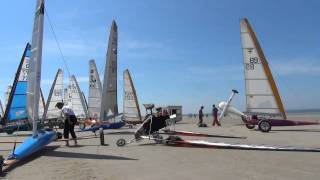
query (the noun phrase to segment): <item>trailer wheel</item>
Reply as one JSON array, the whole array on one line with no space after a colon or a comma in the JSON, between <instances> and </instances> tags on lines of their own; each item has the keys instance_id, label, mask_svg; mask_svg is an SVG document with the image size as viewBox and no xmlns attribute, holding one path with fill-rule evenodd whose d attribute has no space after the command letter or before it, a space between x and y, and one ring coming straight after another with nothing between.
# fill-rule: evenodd
<instances>
[{"instance_id":1,"label":"trailer wheel","mask_svg":"<svg viewBox=\"0 0 320 180\"><path fill-rule=\"evenodd\" d=\"M104 133L102 127L99 131L100 139L100 143L102 146L105 145Z\"/></svg>"},{"instance_id":2,"label":"trailer wheel","mask_svg":"<svg viewBox=\"0 0 320 180\"><path fill-rule=\"evenodd\" d=\"M118 147L122 147L122 146L126 145L126 140L122 138L121 138L117 140L116 144Z\"/></svg>"},{"instance_id":3,"label":"trailer wheel","mask_svg":"<svg viewBox=\"0 0 320 180\"><path fill-rule=\"evenodd\" d=\"M269 132L271 130L271 126L270 122L269 122L266 120L261 120L258 124L259 130L262 132Z\"/></svg>"},{"instance_id":4,"label":"trailer wheel","mask_svg":"<svg viewBox=\"0 0 320 180\"><path fill-rule=\"evenodd\" d=\"M254 129L255 127L255 125L253 124L246 124L246 127L249 129Z\"/></svg>"}]
</instances>

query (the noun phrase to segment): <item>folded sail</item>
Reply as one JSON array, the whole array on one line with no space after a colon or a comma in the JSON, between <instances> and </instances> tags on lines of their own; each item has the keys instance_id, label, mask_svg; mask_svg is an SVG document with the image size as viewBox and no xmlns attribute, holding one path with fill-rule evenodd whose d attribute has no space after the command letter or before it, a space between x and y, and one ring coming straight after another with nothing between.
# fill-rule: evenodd
<instances>
[{"instance_id":1,"label":"folded sail","mask_svg":"<svg viewBox=\"0 0 320 180\"><path fill-rule=\"evenodd\" d=\"M245 81L246 95L246 105L248 113L261 114L268 114L281 115L285 120L286 116L282 102L276 85L267 61L261 48L255 33L249 23L247 19L242 19L240 24L241 30L241 34L244 64Z\"/></svg>"},{"instance_id":2,"label":"folded sail","mask_svg":"<svg viewBox=\"0 0 320 180\"><path fill-rule=\"evenodd\" d=\"M90 60L89 63L89 88L88 105L88 109L89 117L93 117L99 119L100 115L101 105L101 101L102 87L98 71L94 60Z\"/></svg>"},{"instance_id":3,"label":"folded sail","mask_svg":"<svg viewBox=\"0 0 320 180\"><path fill-rule=\"evenodd\" d=\"M66 105L68 105L74 111L75 115L79 118L87 118L88 116L88 114L83 97L80 89L76 79L74 75L72 75L69 80L70 85L69 83L68 89L64 92L68 93L65 99Z\"/></svg>"},{"instance_id":4,"label":"folded sail","mask_svg":"<svg viewBox=\"0 0 320 180\"><path fill-rule=\"evenodd\" d=\"M123 76L124 86L123 105L123 118L125 121L132 122L142 122L142 120L139 105L137 96L136 92L130 73L128 69L124 71Z\"/></svg>"},{"instance_id":5,"label":"folded sail","mask_svg":"<svg viewBox=\"0 0 320 180\"><path fill-rule=\"evenodd\" d=\"M59 102L63 102L63 70L59 69L58 70L55 77L55 78L51 87L43 115L43 119L54 119L60 117L60 113L58 109L57 107L56 109L56 104Z\"/></svg>"},{"instance_id":6,"label":"folded sail","mask_svg":"<svg viewBox=\"0 0 320 180\"><path fill-rule=\"evenodd\" d=\"M118 115L117 93L117 40L117 36L118 32L116 23L117 22L113 21L110 33L107 52L106 59L106 63L104 75L103 89L102 94L101 107L100 116L101 120L106 120L108 115Z\"/></svg>"}]
</instances>

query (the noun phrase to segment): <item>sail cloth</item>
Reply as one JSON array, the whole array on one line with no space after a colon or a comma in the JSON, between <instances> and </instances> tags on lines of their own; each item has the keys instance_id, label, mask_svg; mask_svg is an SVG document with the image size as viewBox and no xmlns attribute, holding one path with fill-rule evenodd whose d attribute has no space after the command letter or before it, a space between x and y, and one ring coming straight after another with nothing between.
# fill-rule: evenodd
<instances>
[{"instance_id":1,"label":"sail cloth","mask_svg":"<svg viewBox=\"0 0 320 180\"><path fill-rule=\"evenodd\" d=\"M89 88L88 105L88 109L89 117L93 117L94 118L99 119L100 115L101 105L101 101L102 87L98 71L94 60L90 60L89 63Z\"/></svg>"},{"instance_id":2,"label":"sail cloth","mask_svg":"<svg viewBox=\"0 0 320 180\"><path fill-rule=\"evenodd\" d=\"M286 116L282 102L276 85L267 61L261 48L255 33L249 23L248 19L242 19L240 23L243 54L245 79L246 101L247 113L262 114L268 114L281 115L285 120Z\"/></svg>"},{"instance_id":3,"label":"sail cloth","mask_svg":"<svg viewBox=\"0 0 320 180\"><path fill-rule=\"evenodd\" d=\"M106 58L106 63L104 75L103 89L102 93L101 106L100 116L101 120L107 120L108 115L118 115L117 93L117 45L118 33L117 26L115 21L113 21L112 23L108 44L108 46Z\"/></svg>"},{"instance_id":4,"label":"sail cloth","mask_svg":"<svg viewBox=\"0 0 320 180\"><path fill-rule=\"evenodd\" d=\"M56 108L56 104L59 102L63 102L63 70L59 69L58 70L55 77L55 78L51 87L47 101L42 119L54 119L60 117L60 114L58 108Z\"/></svg>"},{"instance_id":5,"label":"sail cloth","mask_svg":"<svg viewBox=\"0 0 320 180\"><path fill-rule=\"evenodd\" d=\"M85 103L78 84L76 79L74 75L72 75L69 80L69 84L70 83L67 90L64 91L67 93L67 97L65 99L65 104L70 107L74 111L75 115L79 118L86 118L88 117L88 113L86 108L85 107Z\"/></svg>"},{"instance_id":6,"label":"sail cloth","mask_svg":"<svg viewBox=\"0 0 320 180\"><path fill-rule=\"evenodd\" d=\"M4 113L2 102L0 100L0 113L1 119L3 117Z\"/></svg>"},{"instance_id":7,"label":"sail cloth","mask_svg":"<svg viewBox=\"0 0 320 180\"><path fill-rule=\"evenodd\" d=\"M2 124L6 124L8 122L13 122L19 120L26 120L28 116L27 115L26 105L27 91L27 80L28 74L29 64L31 53L31 45L28 43L25 48L23 55L17 70L13 84L9 93L9 95L4 116L2 120Z\"/></svg>"},{"instance_id":8,"label":"sail cloth","mask_svg":"<svg viewBox=\"0 0 320 180\"><path fill-rule=\"evenodd\" d=\"M123 73L124 88L123 103L123 119L128 122L142 122L142 120L139 105L137 96L136 92L130 73L128 69L126 69Z\"/></svg>"},{"instance_id":9,"label":"sail cloth","mask_svg":"<svg viewBox=\"0 0 320 180\"><path fill-rule=\"evenodd\" d=\"M40 87L40 93L39 104L39 108L38 115L39 113L39 118L42 118L43 116L43 115L45 108L45 102L42 90Z\"/></svg>"},{"instance_id":10,"label":"sail cloth","mask_svg":"<svg viewBox=\"0 0 320 180\"><path fill-rule=\"evenodd\" d=\"M27 112L27 86L28 72L30 65L29 65L31 54L31 45L28 43L23 54L21 61L17 70L15 79L12 86L10 85L8 88L8 98L6 106L3 117L4 124L7 122L13 122L19 120L26 120L28 119ZM44 105L45 105L42 93L42 91L40 91L39 106L39 116L40 114L41 116L44 111Z\"/></svg>"}]
</instances>

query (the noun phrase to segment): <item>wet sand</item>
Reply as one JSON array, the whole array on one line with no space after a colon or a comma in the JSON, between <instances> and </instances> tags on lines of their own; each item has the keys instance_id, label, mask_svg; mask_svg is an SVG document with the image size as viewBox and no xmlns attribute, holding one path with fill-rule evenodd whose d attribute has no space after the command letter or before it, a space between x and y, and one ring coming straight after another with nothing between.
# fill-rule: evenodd
<instances>
[{"instance_id":1,"label":"wet sand","mask_svg":"<svg viewBox=\"0 0 320 180\"><path fill-rule=\"evenodd\" d=\"M204 179L279 179L283 180L288 179L319 179L320 153L308 152L284 152L214 149L179 147L173 147L162 145L157 145L150 141L145 140L141 142L123 147L116 147L116 139L123 138L128 140L133 137L130 133L133 129L122 128L124 129L104 132L121 132L119 133L105 135L107 146L100 146L99 139L89 139L79 141L79 147L66 147L64 142L56 142L51 144L45 149L24 161L18 166L12 169L2 178L7 179L85 179L105 179L120 180L129 179L134 180L181 179L185 180ZM222 122L223 126L219 127L198 128L196 124L197 120L194 118L184 117L183 121L175 126L176 130L180 130L225 135L247 136L247 139L228 139L216 138L184 137L184 139L200 139L215 142L225 142L290 146L305 147L320 147L320 126L274 127L270 133L262 133L256 130L247 130L241 123L239 119L226 119ZM290 114L288 118L297 119L320 119L320 113L300 114ZM7 157L14 145L6 144L0 144L0 154ZM23 140L24 137L8 137L3 132L0 136L0 141ZM92 135L91 131L86 133L77 133L78 136ZM210 124L209 117L206 121Z\"/></svg>"}]
</instances>

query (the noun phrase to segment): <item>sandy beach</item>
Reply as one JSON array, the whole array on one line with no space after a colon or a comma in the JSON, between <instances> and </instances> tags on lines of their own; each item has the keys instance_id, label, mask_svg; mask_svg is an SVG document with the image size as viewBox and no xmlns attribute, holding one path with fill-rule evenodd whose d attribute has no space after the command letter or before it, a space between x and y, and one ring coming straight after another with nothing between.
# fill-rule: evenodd
<instances>
[{"instance_id":1,"label":"sandy beach","mask_svg":"<svg viewBox=\"0 0 320 180\"><path fill-rule=\"evenodd\" d=\"M103 179L121 180L128 179L134 180L165 179L182 179L186 180L201 179L295 179L319 179L320 153L308 152L282 152L216 149L175 147L154 144L154 142L145 140L141 142L123 147L117 147L115 143L120 137L129 140L133 136L129 133L135 130L124 128L119 130L105 131L106 146L99 146L99 139L93 139L81 140L76 147L66 147L64 142L56 142L51 144L44 150L25 160L5 174L2 178L7 179ZM247 136L247 139L228 139L214 138L184 137L186 139L201 139L214 142L225 142L290 146L305 147L320 147L319 138L320 126L274 127L270 133L262 133L256 130L249 130L240 124L240 120L232 119L225 119L222 127L199 128L194 124L198 121L194 118L184 117L183 121L176 125L176 130L182 130L214 134ZM320 119L320 113L300 114L288 114L291 119ZM1 144L0 151L1 155L7 156L13 147L9 144ZM2 133L0 139L1 141L22 140L24 136L10 137ZM93 135L91 132L81 133L77 136ZM205 119L208 124L211 117ZM120 132L118 133L106 134L110 132Z\"/></svg>"}]
</instances>

